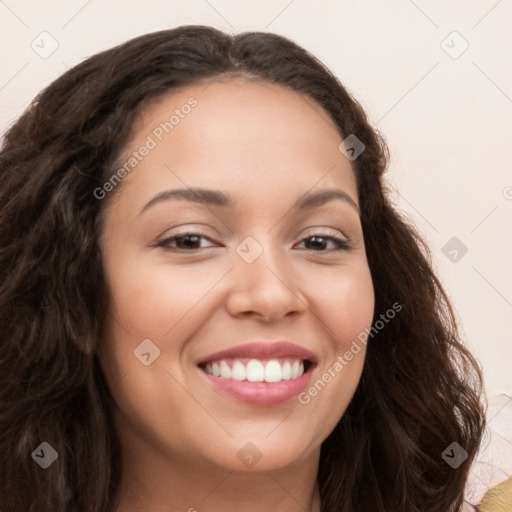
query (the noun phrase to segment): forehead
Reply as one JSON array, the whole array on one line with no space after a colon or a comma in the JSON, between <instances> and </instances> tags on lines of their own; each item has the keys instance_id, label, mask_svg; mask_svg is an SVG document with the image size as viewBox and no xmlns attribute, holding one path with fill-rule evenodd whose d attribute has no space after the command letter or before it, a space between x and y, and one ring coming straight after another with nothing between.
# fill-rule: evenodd
<instances>
[{"instance_id":1,"label":"forehead","mask_svg":"<svg viewBox=\"0 0 512 512\"><path fill-rule=\"evenodd\" d=\"M357 202L357 193L353 171L348 161L338 149L343 137L325 110L309 97L286 87L262 81L251 81L241 78L216 78L171 91L148 101L142 106L132 128L132 135L120 160L125 162L133 152L151 142L152 148L123 181L123 188L130 182L136 183L138 193L149 187L154 192L157 182L163 180L174 186L207 186L220 189L219 183L227 184L235 191L238 185L246 189L250 184L256 192L259 185L278 189L286 186L289 190L310 189L321 180L323 186L336 185L350 192Z\"/></svg>"},{"instance_id":2,"label":"forehead","mask_svg":"<svg viewBox=\"0 0 512 512\"><path fill-rule=\"evenodd\" d=\"M220 116L226 119L230 118L234 122L242 120L246 121L248 116L274 122L268 127L274 129L291 128L289 121L299 120L307 121L307 125L302 125L300 132L323 125L324 129L330 129L339 135L336 125L327 113L317 102L307 95L289 87L259 79L236 76L218 76L174 89L143 102L139 111L139 122L134 128L149 128L148 122L155 121L162 117L167 118L176 110L185 105L191 96L197 100L199 108L194 109L194 118L200 118L204 123L210 115ZM203 116L197 115L198 111L203 113Z\"/></svg>"}]
</instances>

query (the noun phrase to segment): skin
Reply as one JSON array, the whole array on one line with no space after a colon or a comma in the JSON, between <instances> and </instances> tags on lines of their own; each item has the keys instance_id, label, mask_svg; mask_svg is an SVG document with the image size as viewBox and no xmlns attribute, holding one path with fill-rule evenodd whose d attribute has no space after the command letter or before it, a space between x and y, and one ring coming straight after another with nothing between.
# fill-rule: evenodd
<instances>
[{"instance_id":1,"label":"skin","mask_svg":"<svg viewBox=\"0 0 512 512\"><path fill-rule=\"evenodd\" d=\"M371 323L374 311L374 293L358 211L346 201L333 200L310 211L292 211L291 207L300 194L327 188L341 189L358 204L357 188L350 163L337 148L343 139L325 112L309 98L281 86L235 78L193 85L166 94L143 107L124 156L141 147L155 128L192 96L199 102L118 185L105 212L101 248L112 303L104 338L96 351L115 402L114 421L122 445L123 469L117 512L220 511L320 511L320 502L316 482L321 444L340 420L359 382L365 355L364 348L305 406L295 398L278 406L245 405L219 392L201 376L195 362L208 354L250 341L286 339L312 351L319 360L310 382L314 383ZM218 189L238 200L235 210L180 200L162 201L140 213L145 204L161 191L190 187ZM195 250L157 247L159 241L187 230L204 232L208 238L199 238ZM161 355L146 367L133 352L147 338L159 348ZM249 264L234 249L250 235L264 251ZM328 238L318 249L309 238L320 233L350 240L351 250L339 250ZM250 441L262 456L252 467L246 466L236 454Z\"/></svg>"}]
</instances>

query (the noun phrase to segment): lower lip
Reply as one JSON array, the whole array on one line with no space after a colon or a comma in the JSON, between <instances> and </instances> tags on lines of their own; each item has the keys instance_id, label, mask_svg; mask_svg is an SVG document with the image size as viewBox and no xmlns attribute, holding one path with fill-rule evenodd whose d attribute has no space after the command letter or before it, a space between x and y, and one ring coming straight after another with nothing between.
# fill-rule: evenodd
<instances>
[{"instance_id":1,"label":"lower lip","mask_svg":"<svg viewBox=\"0 0 512 512\"><path fill-rule=\"evenodd\" d=\"M269 406L282 404L292 399L305 389L310 379L311 369L298 378L273 383L240 381L219 377L209 374L198 367L198 371L218 390L236 399L241 402L248 404L264 406Z\"/></svg>"}]
</instances>

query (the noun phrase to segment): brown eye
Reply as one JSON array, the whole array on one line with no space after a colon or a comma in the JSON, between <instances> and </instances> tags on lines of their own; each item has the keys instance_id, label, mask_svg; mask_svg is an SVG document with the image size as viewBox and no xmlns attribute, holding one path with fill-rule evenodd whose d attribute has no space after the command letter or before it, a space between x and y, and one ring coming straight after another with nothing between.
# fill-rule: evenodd
<instances>
[{"instance_id":1,"label":"brown eye","mask_svg":"<svg viewBox=\"0 0 512 512\"><path fill-rule=\"evenodd\" d=\"M305 238L301 243L308 241L310 242L308 244L314 252L332 252L323 250L329 241L333 243L336 247L334 251L346 250L350 250L351 246L348 241L335 236L320 234L315 234L315 235Z\"/></svg>"},{"instance_id":2,"label":"brown eye","mask_svg":"<svg viewBox=\"0 0 512 512\"><path fill-rule=\"evenodd\" d=\"M165 249L174 250L178 250L191 251L204 248L199 246L201 239L205 239L210 240L210 238L204 234L200 233L186 232L188 233L177 234L160 241L157 246ZM176 243L176 245L172 244Z\"/></svg>"}]
</instances>

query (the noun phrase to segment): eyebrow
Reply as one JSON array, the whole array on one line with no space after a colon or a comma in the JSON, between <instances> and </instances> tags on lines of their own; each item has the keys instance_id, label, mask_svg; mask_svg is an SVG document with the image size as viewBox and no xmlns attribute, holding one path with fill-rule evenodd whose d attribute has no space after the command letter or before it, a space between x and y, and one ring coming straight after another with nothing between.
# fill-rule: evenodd
<instances>
[{"instance_id":1,"label":"eyebrow","mask_svg":"<svg viewBox=\"0 0 512 512\"><path fill-rule=\"evenodd\" d=\"M236 208L237 202L230 196L220 191L200 188L188 188L186 189L179 189L169 190L161 192L151 199L142 209L139 214L140 215L151 207L159 203L170 200L184 200L192 202L231 209ZM308 192L301 195L292 207L292 210L308 210L316 208L336 199L341 200L348 204L360 214L360 209L353 199L346 193L339 189L334 188L321 190L316 192Z\"/></svg>"}]
</instances>

